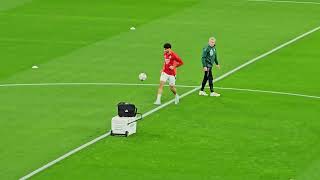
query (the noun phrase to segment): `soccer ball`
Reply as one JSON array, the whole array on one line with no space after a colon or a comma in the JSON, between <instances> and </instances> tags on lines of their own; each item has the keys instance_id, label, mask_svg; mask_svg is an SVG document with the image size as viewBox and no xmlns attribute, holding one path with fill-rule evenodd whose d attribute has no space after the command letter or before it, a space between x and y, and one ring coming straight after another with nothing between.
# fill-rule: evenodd
<instances>
[{"instance_id":1,"label":"soccer ball","mask_svg":"<svg viewBox=\"0 0 320 180\"><path fill-rule=\"evenodd\" d=\"M146 73L140 73L139 76L139 80L144 81L148 78L147 77Z\"/></svg>"}]
</instances>

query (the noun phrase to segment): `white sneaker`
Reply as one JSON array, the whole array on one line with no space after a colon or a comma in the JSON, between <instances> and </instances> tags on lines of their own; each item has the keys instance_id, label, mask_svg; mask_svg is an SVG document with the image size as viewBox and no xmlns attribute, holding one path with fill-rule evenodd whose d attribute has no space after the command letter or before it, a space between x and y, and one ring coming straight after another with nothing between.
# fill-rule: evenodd
<instances>
[{"instance_id":1,"label":"white sneaker","mask_svg":"<svg viewBox=\"0 0 320 180\"><path fill-rule=\"evenodd\" d=\"M199 91L199 95L202 96L208 96L208 94L204 91Z\"/></svg>"},{"instance_id":2,"label":"white sneaker","mask_svg":"<svg viewBox=\"0 0 320 180\"><path fill-rule=\"evenodd\" d=\"M178 94L175 96L175 104L178 104L179 102L179 100L180 98Z\"/></svg>"},{"instance_id":3,"label":"white sneaker","mask_svg":"<svg viewBox=\"0 0 320 180\"><path fill-rule=\"evenodd\" d=\"M154 105L161 105L161 101L156 101L155 100Z\"/></svg>"},{"instance_id":4,"label":"white sneaker","mask_svg":"<svg viewBox=\"0 0 320 180\"><path fill-rule=\"evenodd\" d=\"M220 95L220 94L215 92L211 92L210 95L210 96L215 97L219 97Z\"/></svg>"}]
</instances>

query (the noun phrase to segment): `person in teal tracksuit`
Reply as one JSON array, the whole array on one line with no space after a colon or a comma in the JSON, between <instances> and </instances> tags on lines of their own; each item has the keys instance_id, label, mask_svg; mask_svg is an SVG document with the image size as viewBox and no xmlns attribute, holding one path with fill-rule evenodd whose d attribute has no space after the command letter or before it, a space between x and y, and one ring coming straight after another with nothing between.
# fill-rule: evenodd
<instances>
[{"instance_id":1,"label":"person in teal tracksuit","mask_svg":"<svg viewBox=\"0 0 320 180\"><path fill-rule=\"evenodd\" d=\"M210 95L210 96L214 96L217 97L221 95L215 92L214 93L213 84L213 80L212 69L214 64L219 70L220 68L220 66L217 57L216 44L216 40L214 37L210 37L209 40L209 41L207 46L203 48L202 55L202 63L204 74L204 76L202 82L202 86L199 92L199 95L202 96L208 96L208 95L204 90L206 84L209 79Z\"/></svg>"}]
</instances>

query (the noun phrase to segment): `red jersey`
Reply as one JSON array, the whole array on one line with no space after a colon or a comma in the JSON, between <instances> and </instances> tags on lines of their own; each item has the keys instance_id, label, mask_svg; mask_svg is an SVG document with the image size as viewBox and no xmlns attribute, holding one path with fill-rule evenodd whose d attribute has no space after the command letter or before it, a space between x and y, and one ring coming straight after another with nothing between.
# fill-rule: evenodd
<instances>
[{"instance_id":1,"label":"red jersey","mask_svg":"<svg viewBox=\"0 0 320 180\"><path fill-rule=\"evenodd\" d=\"M163 67L162 72L165 72L166 74L175 76L176 74L176 67L178 67L182 65L183 65L183 61L182 60L177 54L172 51L171 51L170 55L169 53L164 53L164 63ZM175 66L175 68L173 70L169 68L171 66Z\"/></svg>"}]
</instances>

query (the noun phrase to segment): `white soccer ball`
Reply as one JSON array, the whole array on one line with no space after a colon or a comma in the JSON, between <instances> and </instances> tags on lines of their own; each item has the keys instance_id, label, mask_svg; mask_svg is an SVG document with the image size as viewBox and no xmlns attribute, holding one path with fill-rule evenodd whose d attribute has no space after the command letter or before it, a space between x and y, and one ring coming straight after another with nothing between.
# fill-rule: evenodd
<instances>
[{"instance_id":1,"label":"white soccer ball","mask_svg":"<svg viewBox=\"0 0 320 180\"><path fill-rule=\"evenodd\" d=\"M144 81L148 78L147 77L146 73L140 73L139 76L139 80Z\"/></svg>"}]
</instances>

